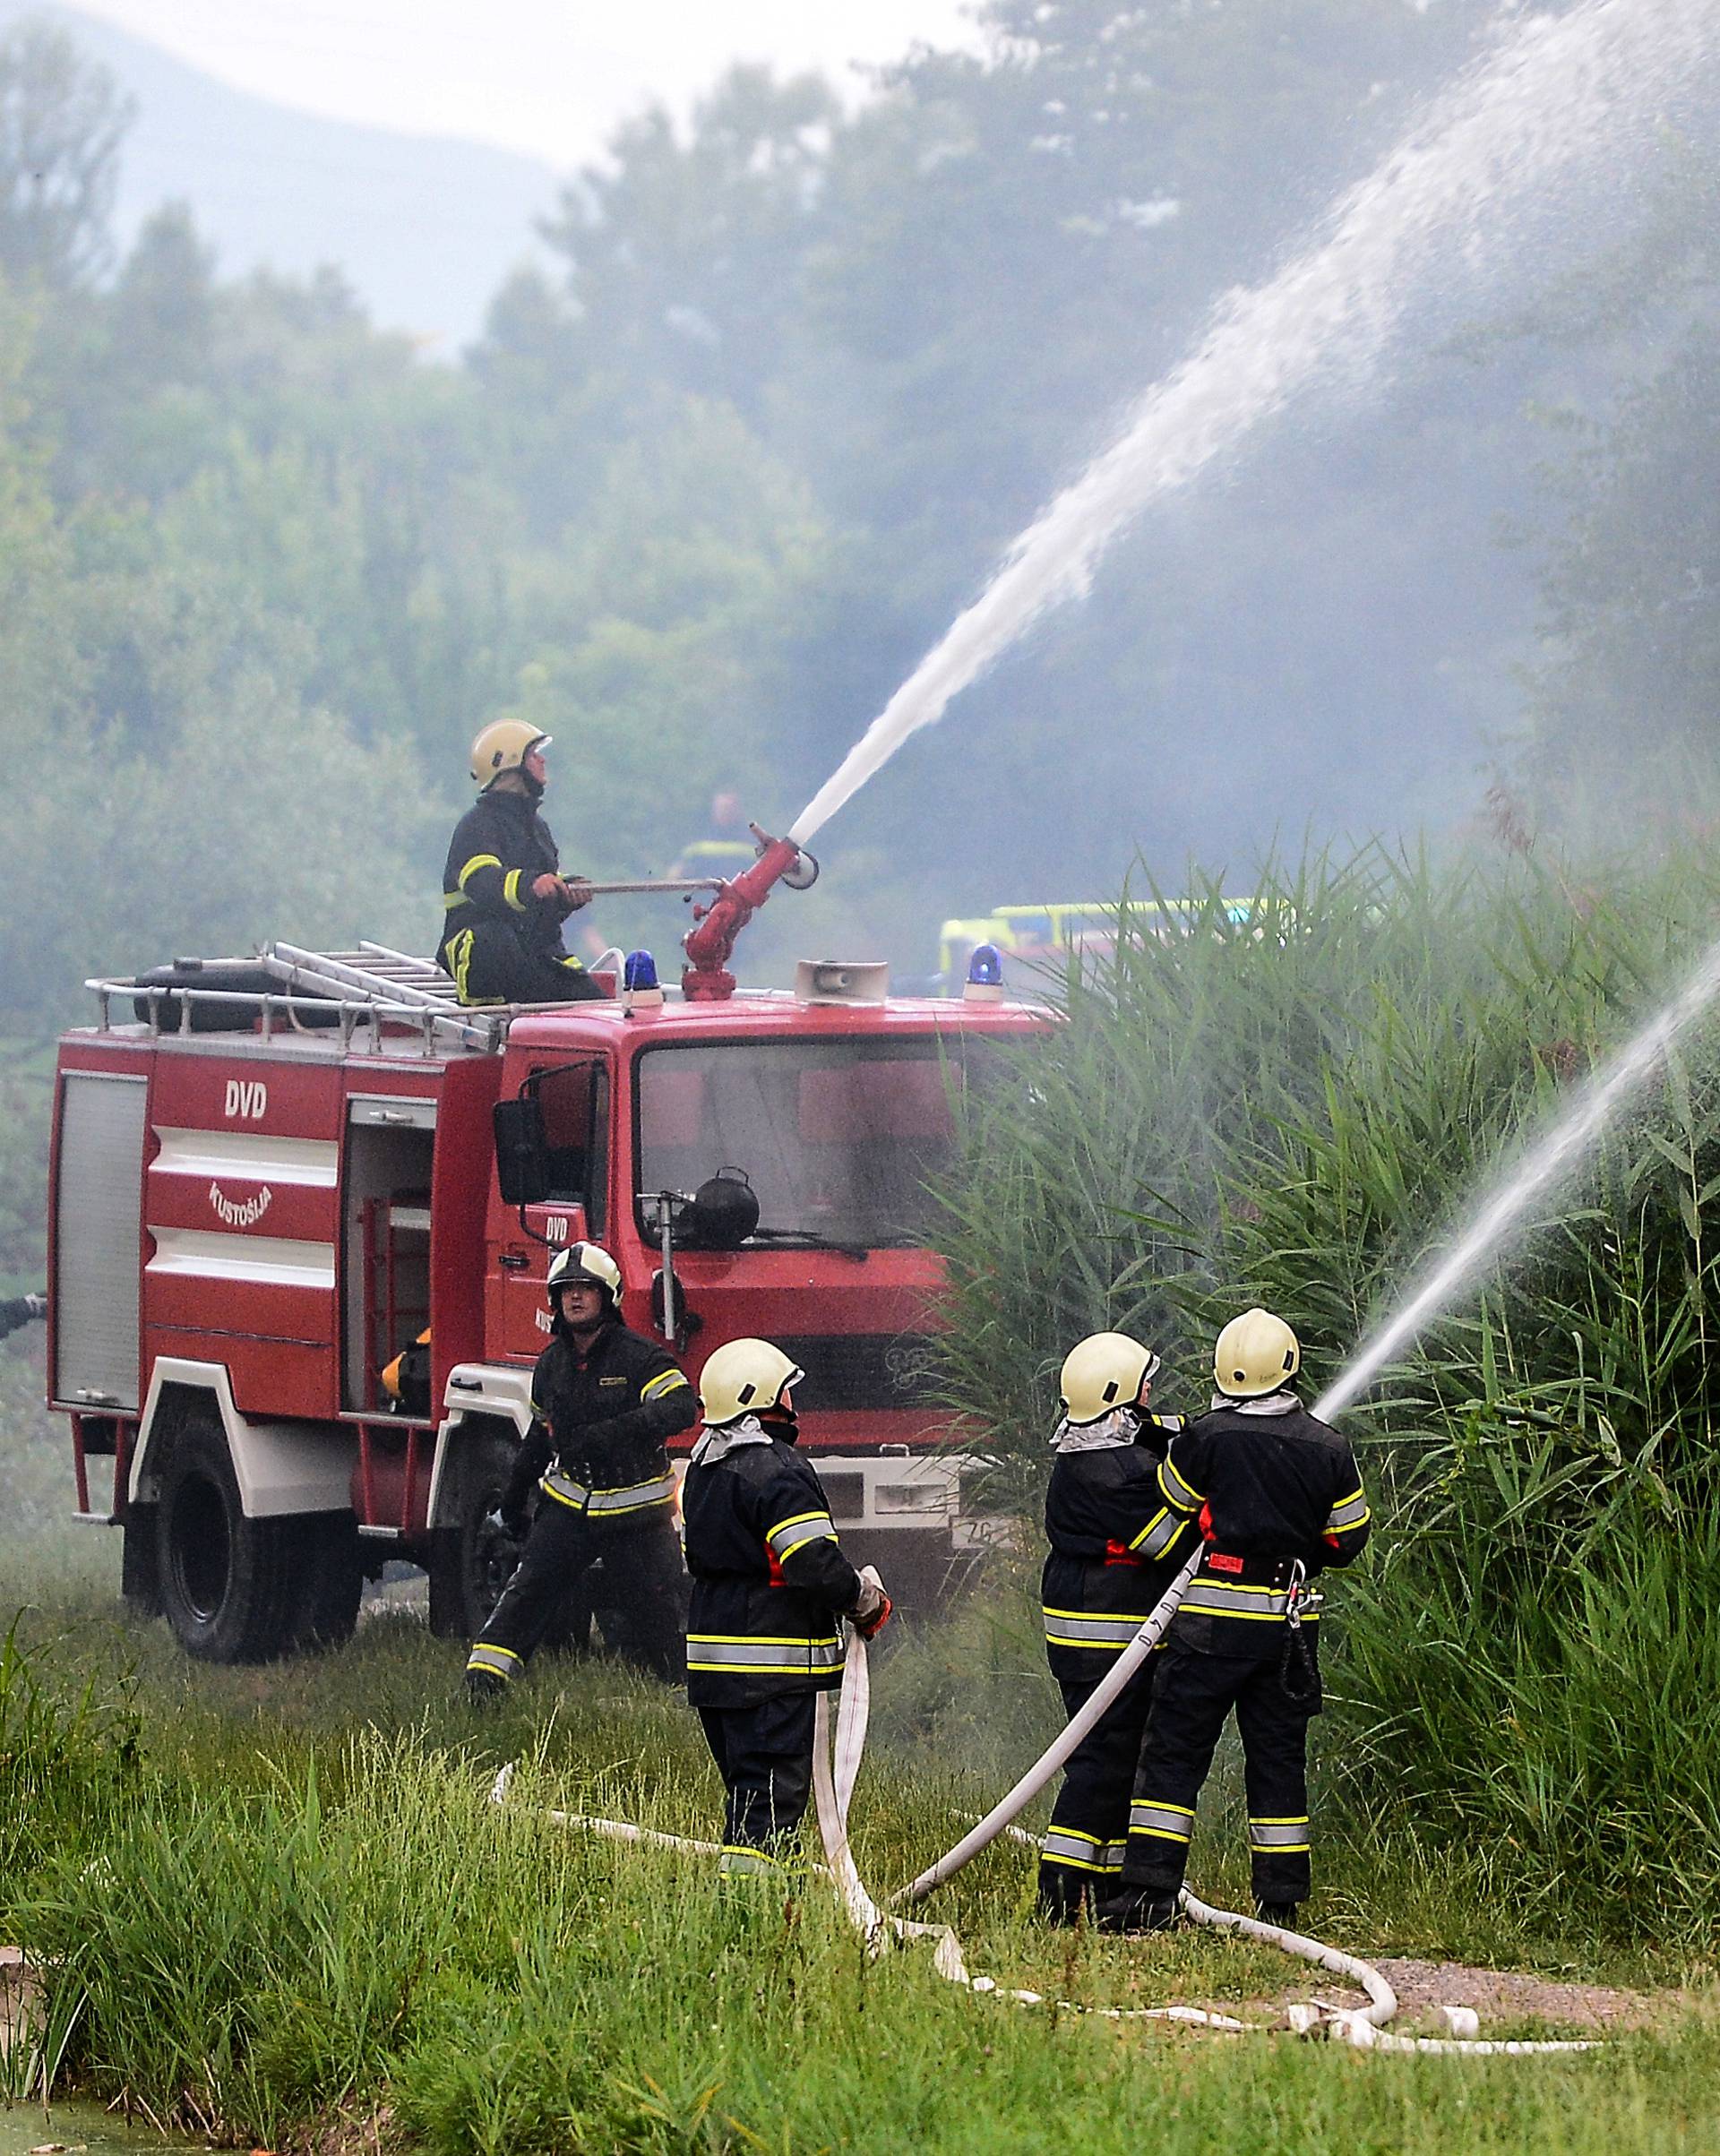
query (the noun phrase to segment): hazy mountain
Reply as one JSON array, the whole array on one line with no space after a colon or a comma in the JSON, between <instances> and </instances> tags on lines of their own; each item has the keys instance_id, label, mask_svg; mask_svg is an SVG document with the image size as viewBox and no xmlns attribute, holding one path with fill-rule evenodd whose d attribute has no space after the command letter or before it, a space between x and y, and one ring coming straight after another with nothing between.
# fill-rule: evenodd
<instances>
[{"instance_id":1,"label":"hazy mountain","mask_svg":"<svg viewBox=\"0 0 1720 2156\"><path fill-rule=\"evenodd\" d=\"M408 330L445 353L474 335L491 296L512 266L534 250L532 220L552 204L557 183L549 167L525 156L456 140L416 137L320 118L228 87L148 43L71 8L0 0L0 29L31 13L62 21L90 56L110 69L139 108L124 154L116 219L122 243L165 199L184 198L229 275L263 265L301 274L325 262L340 265L381 324Z\"/></svg>"}]
</instances>

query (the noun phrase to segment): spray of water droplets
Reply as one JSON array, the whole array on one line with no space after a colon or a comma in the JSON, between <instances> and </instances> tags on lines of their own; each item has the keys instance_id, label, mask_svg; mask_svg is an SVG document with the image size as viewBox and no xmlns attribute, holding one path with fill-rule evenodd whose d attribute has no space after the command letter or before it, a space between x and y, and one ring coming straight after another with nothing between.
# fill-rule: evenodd
<instances>
[{"instance_id":1,"label":"spray of water droplets","mask_svg":"<svg viewBox=\"0 0 1720 2156\"><path fill-rule=\"evenodd\" d=\"M1719 29L1713 0L1590 0L1565 15L1525 15L1491 54L1434 102L1373 173L1338 200L1315 242L1265 286L1235 293L1221 304L1197 349L1138 405L1119 437L1022 534L981 596L954 623L794 823L789 836L803 846L917 731L939 719L949 704L1049 608L1086 590L1101 554L1149 502L1187 484L1323 371L1366 368L1417 287L1417 268L1435 242L1479 264L1503 232L1502 210L1563 169L1605 154L1654 123L1683 84L1702 79Z\"/></svg>"}]
</instances>

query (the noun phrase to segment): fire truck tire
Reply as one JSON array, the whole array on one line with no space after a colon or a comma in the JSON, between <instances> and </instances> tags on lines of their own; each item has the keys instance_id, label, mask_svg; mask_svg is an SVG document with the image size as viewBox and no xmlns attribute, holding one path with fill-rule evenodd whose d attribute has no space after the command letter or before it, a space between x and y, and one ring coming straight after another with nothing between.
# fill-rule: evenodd
<instances>
[{"instance_id":1,"label":"fire truck tire","mask_svg":"<svg viewBox=\"0 0 1720 2156\"><path fill-rule=\"evenodd\" d=\"M314 1652L340 1645L351 1637L356 1628L364 1583L363 1550L350 1514L305 1515L301 1522L301 1569L291 1628L293 1648Z\"/></svg>"},{"instance_id":2,"label":"fire truck tire","mask_svg":"<svg viewBox=\"0 0 1720 2156\"><path fill-rule=\"evenodd\" d=\"M290 1651L294 1645L294 1619L304 1571L303 1518L246 1518L225 1436L212 1411L193 1409L176 1432L161 1474L158 1517L159 1574L163 1611L185 1652L201 1660L228 1663L263 1662Z\"/></svg>"},{"instance_id":3,"label":"fire truck tire","mask_svg":"<svg viewBox=\"0 0 1720 2156\"><path fill-rule=\"evenodd\" d=\"M488 1516L498 1507L508 1482L517 1448L515 1438L499 1428L468 1430L460 1436L452 1500L443 1507L443 1522L434 1536L429 1569L429 1612L431 1631L437 1636L472 1639L487 1619L519 1558L520 1546L488 1523Z\"/></svg>"}]
</instances>

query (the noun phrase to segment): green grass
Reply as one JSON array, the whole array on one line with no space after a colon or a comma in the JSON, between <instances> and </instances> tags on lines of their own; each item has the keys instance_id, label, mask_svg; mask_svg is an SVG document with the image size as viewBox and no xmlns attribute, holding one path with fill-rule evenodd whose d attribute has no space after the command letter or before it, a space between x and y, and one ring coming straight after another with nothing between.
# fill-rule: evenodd
<instances>
[{"instance_id":1,"label":"green grass","mask_svg":"<svg viewBox=\"0 0 1720 2156\"><path fill-rule=\"evenodd\" d=\"M692 1717L681 1700L606 1664L542 1663L494 1718L476 1721L459 1698L460 1652L406 1618L371 1619L340 1653L265 1671L201 1669L113 1606L113 1584L18 1560L7 1576L33 1587L14 1660L0 1668L0 1810L52 1785L62 1797L0 1877L0 1924L52 1969L67 2085L235 2145L291 2145L315 2123L391 2107L395 2135L440 2153L654 2150L1196 2150L1221 2135L1269 2152L1336 2142L1364 2150L1697 2148L1720 2130L1720 2016L1702 1989L1664 2036L1626 2038L1595 2058L1512 2063L1364 2057L1282 2039L1224 2040L968 1997L939 1981L922 1952L868 1964L823 1884L809 1875L765 1890L721 1882L703 1861L618 1849L535 1818L538 1801L709 1835L719 1794ZM878 1671L878 1731L855 1811L862 1872L882 1890L935 1854L1055 1725L1049 1680L1025 1657L1020 1596L1003 1580L988 1598L906 1640ZM1685 1956L1620 1951L1517 1893L1507 1852L1476 1851L1454 1869L1405 1822L1391 1839L1339 1837L1322 1857L1316 1928L1344 1943L1652 1982L1692 1978ZM1319 1989L1279 1955L1197 1933L1142 1944L1048 1933L1033 1920L1028 1852L1000 1848L937 1900L978 1971L1071 2003L1255 2002ZM1230 1774L1217 1788L1196 1876L1221 1901L1244 1890ZM495 1765L523 1758L509 1808L487 1802Z\"/></svg>"}]
</instances>

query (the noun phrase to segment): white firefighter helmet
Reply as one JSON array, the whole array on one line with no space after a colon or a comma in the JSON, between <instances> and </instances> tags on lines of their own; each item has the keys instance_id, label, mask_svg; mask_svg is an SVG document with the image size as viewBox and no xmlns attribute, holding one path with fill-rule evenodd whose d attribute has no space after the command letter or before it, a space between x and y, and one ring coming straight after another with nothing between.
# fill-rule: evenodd
<instances>
[{"instance_id":1,"label":"white firefighter helmet","mask_svg":"<svg viewBox=\"0 0 1720 2156\"><path fill-rule=\"evenodd\" d=\"M1285 1321L1263 1309L1254 1308L1230 1321L1218 1335L1214 1355L1214 1380L1219 1392L1234 1398L1255 1398L1280 1390L1296 1376L1300 1363L1300 1348L1295 1334Z\"/></svg>"},{"instance_id":2,"label":"white firefighter helmet","mask_svg":"<svg viewBox=\"0 0 1720 2156\"><path fill-rule=\"evenodd\" d=\"M559 1252L550 1265L546 1279L546 1294L552 1310L557 1309L560 1290L576 1283L589 1283L605 1289L612 1310L619 1310L623 1278L617 1263L605 1248L592 1241L575 1241Z\"/></svg>"},{"instance_id":3,"label":"white firefighter helmet","mask_svg":"<svg viewBox=\"0 0 1720 2156\"><path fill-rule=\"evenodd\" d=\"M502 718L487 725L475 736L470 752L470 777L484 790L505 771L520 769L533 749L550 746L551 736L529 722L517 718Z\"/></svg>"},{"instance_id":4,"label":"white firefighter helmet","mask_svg":"<svg viewBox=\"0 0 1720 2156\"><path fill-rule=\"evenodd\" d=\"M1062 1366L1060 1387L1065 1415L1071 1425L1079 1426L1098 1422L1117 1408L1136 1403L1143 1382L1156 1375L1163 1360L1149 1348L1121 1332L1103 1332L1088 1336L1070 1351Z\"/></svg>"},{"instance_id":5,"label":"white firefighter helmet","mask_svg":"<svg viewBox=\"0 0 1720 2156\"><path fill-rule=\"evenodd\" d=\"M756 1414L778 1405L788 1388L804 1379L805 1374L778 1346L759 1338L742 1338L727 1343L713 1352L702 1368L700 1388L703 1419L708 1427L719 1428L747 1414Z\"/></svg>"}]
</instances>

